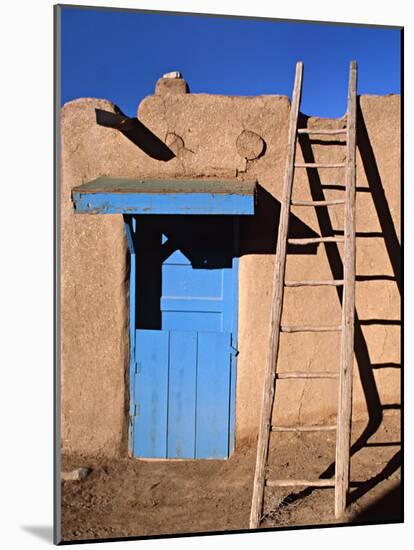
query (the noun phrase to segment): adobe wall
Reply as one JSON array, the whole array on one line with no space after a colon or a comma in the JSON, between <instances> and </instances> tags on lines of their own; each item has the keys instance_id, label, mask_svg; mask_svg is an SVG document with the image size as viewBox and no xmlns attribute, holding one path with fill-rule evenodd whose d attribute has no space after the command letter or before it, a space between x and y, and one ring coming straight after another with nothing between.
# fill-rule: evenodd
<instances>
[{"instance_id":1,"label":"adobe wall","mask_svg":"<svg viewBox=\"0 0 414 550\"><path fill-rule=\"evenodd\" d=\"M122 217L114 215L76 215L71 200L71 188L102 175L129 177L189 177L256 178L260 186L256 216L241 221L240 236L241 253L239 277L239 346L236 405L236 445L256 437L266 355L276 228L283 181L290 103L286 96L234 97L186 93L183 86L160 82L156 94L142 100L137 115L141 123L169 146L176 156L169 160L154 159L121 132L96 124L95 108L116 112L116 107L107 100L81 99L66 104L62 109L61 214L62 284L62 451L92 454L127 455L128 366L128 260ZM355 374L354 416L358 418L381 414L400 403L399 334L400 293L394 276L399 274L400 180L400 97L394 96L361 96L360 101L357 164L357 314L362 323L357 325ZM278 381L275 412L279 423L327 421L336 411L337 381ZM280 370L334 370L338 368L339 334L282 334ZM283 324L339 324L340 306L336 288L286 289ZM288 279L328 279L340 276L341 260L336 245L302 247L287 256ZM343 226L343 207L331 207L317 216L313 208L294 207L291 236L302 236L339 231ZM294 187L295 198L311 198L310 185L315 199L341 197L343 191L322 186L339 183L344 179L339 170L318 171L322 180L297 169ZM345 147L333 139L331 145L304 142L303 153L298 147L298 159L338 162L344 159ZM345 121L313 119L307 125L342 127ZM259 135L265 143L264 154L255 159L260 144Z\"/></svg>"}]
</instances>

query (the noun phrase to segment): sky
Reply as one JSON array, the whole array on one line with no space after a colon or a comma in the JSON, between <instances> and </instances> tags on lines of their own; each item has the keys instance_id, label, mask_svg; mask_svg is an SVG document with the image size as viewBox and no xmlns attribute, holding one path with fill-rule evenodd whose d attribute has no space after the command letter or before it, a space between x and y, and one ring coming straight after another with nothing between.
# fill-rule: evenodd
<instances>
[{"instance_id":1,"label":"sky","mask_svg":"<svg viewBox=\"0 0 414 550\"><path fill-rule=\"evenodd\" d=\"M307 23L258 19L140 12L132 10L123 11L63 7L61 18L61 94L62 104L79 97L108 98L128 116L136 116L138 104L146 96L154 93L156 81L165 73L176 70L181 72L193 93L236 95L280 94L291 96L296 62L300 60L304 62L304 74L301 110L304 114L325 117L339 117L345 114L349 65L351 59L358 62L358 94L379 94L400 93L400 47L401 35L399 29L335 24Z\"/></svg>"}]
</instances>

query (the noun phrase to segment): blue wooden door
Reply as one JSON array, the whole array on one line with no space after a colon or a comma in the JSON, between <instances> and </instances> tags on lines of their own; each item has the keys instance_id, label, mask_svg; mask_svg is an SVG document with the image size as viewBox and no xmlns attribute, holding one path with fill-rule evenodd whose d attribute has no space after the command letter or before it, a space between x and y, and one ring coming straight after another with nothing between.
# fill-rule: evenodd
<instances>
[{"instance_id":1,"label":"blue wooden door","mask_svg":"<svg viewBox=\"0 0 414 550\"><path fill-rule=\"evenodd\" d=\"M135 330L134 355L135 371L133 392L134 408L132 437L134 456L166 458L227 458L232 447L234 435L234 399L236 330L237 284L237 262L235 258L233 220L228 217L171 217L165 218L137 218L135 237L136 243Z\"/></svg>"}]
</instances>

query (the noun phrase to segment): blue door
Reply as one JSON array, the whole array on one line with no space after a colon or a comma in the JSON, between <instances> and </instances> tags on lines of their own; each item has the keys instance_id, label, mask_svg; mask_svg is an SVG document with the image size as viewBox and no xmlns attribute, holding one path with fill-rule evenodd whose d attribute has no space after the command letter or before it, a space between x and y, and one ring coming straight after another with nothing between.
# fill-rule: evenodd
<instances>
[{"instance_id":1,"label":"blue door","mask_svg":"<svg viewBox=\"0 0 414 550\"><path fill-rule=\"evenodd\" d=\"M131 359L133 368L131 433L133 455L139 457L178 458L227 458L234 445L235 355L237 332L237 261L235 255L235 223L231 216L136 216L133 226L135 283L131 278L132 291L133 353Z\"/></svg>"}]
</instances>

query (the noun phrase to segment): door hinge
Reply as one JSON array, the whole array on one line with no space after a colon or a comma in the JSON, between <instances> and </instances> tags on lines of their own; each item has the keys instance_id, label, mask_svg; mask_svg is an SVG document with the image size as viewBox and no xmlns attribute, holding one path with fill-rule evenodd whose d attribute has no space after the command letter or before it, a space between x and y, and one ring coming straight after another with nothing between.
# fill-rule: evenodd
<instances>
[{"instance_id":1,"label":"door hinge","mask_svg":"<svg viewBox=\"0 0 414 550\"><path fill-rule=\"evenodd\" d=\"M134 404L134 417L138 416L139 414L139 406L136 404Z\"/></svg>"},{"instance_id":2,"label":"door hinge","mask_svg":"<svg viewBox=\"0 0 414 550\"><path fill-rule=\"evenodd\" d=\"M239 353L239 350L232 345L230 345L230 349L231 353L234 357L237 357Z\"/></svg>"},{"instance_id":3,"label":"door hinge","mask_svg":"<svg viewBox=\"0 0 414 550\"><path fill-rule=\"evenodd\" d=\"M141 373L141 362L136 362L135 365L135 374L137 374Z\"/></svg>"}]
</instances>

